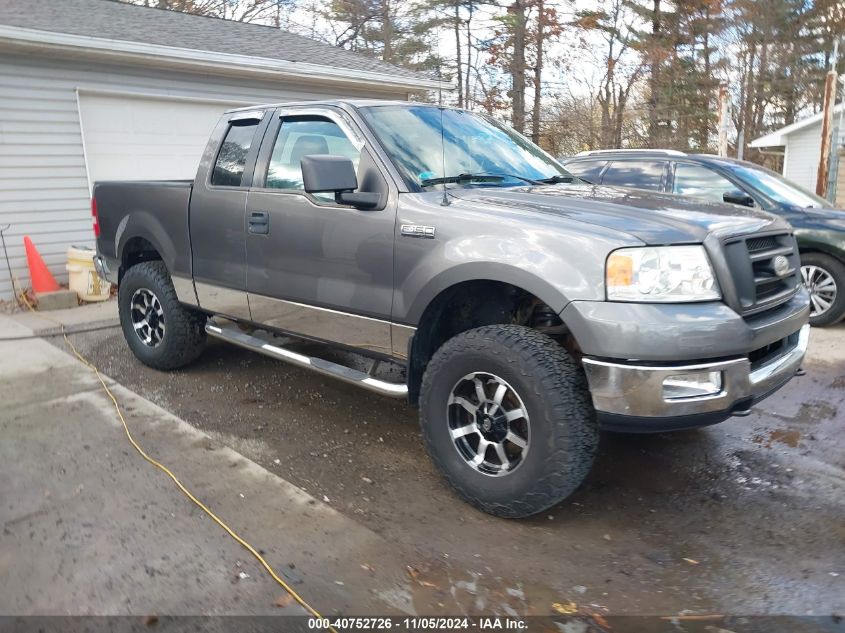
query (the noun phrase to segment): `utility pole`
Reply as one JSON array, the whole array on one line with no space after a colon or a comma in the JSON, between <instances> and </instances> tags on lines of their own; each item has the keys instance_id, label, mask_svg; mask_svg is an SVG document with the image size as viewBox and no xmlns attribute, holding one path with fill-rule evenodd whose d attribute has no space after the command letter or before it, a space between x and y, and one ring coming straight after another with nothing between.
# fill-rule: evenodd
<instances>
[{"instance_id":1,"label":"utility pole","mask_svg":"<svg viewBox=\"0 0 845 633\"><path fill-rule=\"evenodd\" d=\"M826 76L823 106L821 149L816 187L816 193L822 197L826 197L828 190L828 178L830 162L832 128L835 99L837 87L837 69L839 40L834 41L834 48L831 60L831 67Z\"/></svg>"},{"instance_id":2,"label":"utility pole","mask_svg":"<svg viewBox=\"0 0 845 633\"><path fill-rule=\"evenodd\" d=\"M718 141L718 155L721 157L728 157L728 88L727 83L721 83L719 88L718 99L719 124L718 128L719 132Z\"/></svg>"}]
</instances>

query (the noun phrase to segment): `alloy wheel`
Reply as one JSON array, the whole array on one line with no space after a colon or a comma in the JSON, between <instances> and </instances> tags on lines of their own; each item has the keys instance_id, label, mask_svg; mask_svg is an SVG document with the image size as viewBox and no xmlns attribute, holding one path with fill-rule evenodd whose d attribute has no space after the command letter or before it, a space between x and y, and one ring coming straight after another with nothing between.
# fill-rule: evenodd
<instances>
[{"instance_id":1,"label":"alloy wheel","mask_svg":"<svg viewBox=\"0 0 845 633\"><path fill-rule=\"evenodd\" d=\"M447 416L450 434L455 448L468 465L482 474L493 476L504 476L514 471L524 460L528 452L530 440L530 424L527 410L517 391L503 379L493 374L484 372L474 372L463 377L454 385L447 403Z\"/></svg>"},{"instance_id":2,"label":"alloy wheel","mask_svg":"<svg viewBox=\"0 0 845 633\"><path fill-rule=\"evenodd\" d=\"M130 313L134 331L142 342L149 347L156 348L162 343L165 333L165 322L164 311L158 298L153 292L146 288L139 288L132 296L130 304Z\"/></svg>"},{"instance_id":3,"label":"alloy wheel","mask_svg":"<svg viewBox=\"0 0 845 633\"><path fill-rule=\"evenodd\" d=\"M803 282L810 296L811 302L811 317L817 317L827 312L836 300L837 292L837 285L832 275L826 270L818 266L812 265L801 266L801 271Z\"/></svg>"}]
</instances>

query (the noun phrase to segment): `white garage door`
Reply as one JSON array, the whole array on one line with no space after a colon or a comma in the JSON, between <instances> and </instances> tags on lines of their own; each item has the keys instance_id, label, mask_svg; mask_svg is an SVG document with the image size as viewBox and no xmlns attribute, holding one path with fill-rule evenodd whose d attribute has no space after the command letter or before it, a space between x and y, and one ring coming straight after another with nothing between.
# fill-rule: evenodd
<instances>
[{"instance_id":1,"label":"white garage door","mask_svg":"<svg viewBox=\"0 0 845 633\"><path fill-rule=\"evenodd\" d=\"M222 112L234 107L241 107L242 103L231 104L90 93L80 92L80 113L90 182L111 180L193 179L200 158L209 136Z\"/></svg>"}]
</instances>

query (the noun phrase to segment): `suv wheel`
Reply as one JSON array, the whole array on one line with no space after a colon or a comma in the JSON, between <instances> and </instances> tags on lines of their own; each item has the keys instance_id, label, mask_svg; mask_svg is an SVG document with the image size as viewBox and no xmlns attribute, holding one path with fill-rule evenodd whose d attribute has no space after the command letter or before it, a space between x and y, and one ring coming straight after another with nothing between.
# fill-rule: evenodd
<instances>
[{"instance_id":1,"label":"suv wheel","mask_svg":"<svg viewBox=\"0 0 845 633\"><path fill-rule=\"evenodd\" d=\"M810 323L814 326L824 326L833 324L845 317L845 265L834 258L820 253L806 253L801 255L801 268L802 280L810 295L811 303Z\"/></svg>"},{"instance_id":2,"label":"suv wheel","mask_svg":"<svg viewBox=\"0 0 845 633\"><path fill-rule=\"evenodd\" d=\"M200 314L187 308L179 302L166 267L162 261L147 261L132 267L124 274L119 286L118 296L120 321L126 341L136 357L145 364L156 369L174 369L188 364L197 358L203 349L206 338L204 327L205 318Z\"/></svg>"},{"instance_id":3,"label":"suv wheel","mask_svg":"<svg viewBox=\"0 0 845 633\"><path fill-rule=\"evenodd\" d=\"M598 442L598 427L583 371L554 340L530 328L512 325L482 327L459 334L441 347L429 363L423 379L420 402L422 431L431 457L452 487L464 498L485 512L508 518L524 517L543 511L567 497L582 483L592 465Z\"/></svg>"}]
</instances>

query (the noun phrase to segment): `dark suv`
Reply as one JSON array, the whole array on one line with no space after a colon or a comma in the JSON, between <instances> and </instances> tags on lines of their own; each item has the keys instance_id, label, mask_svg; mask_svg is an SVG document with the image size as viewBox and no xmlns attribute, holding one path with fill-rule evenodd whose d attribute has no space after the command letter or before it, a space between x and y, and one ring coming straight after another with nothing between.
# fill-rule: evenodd
<instances>
[{"instance_id":1,"label":"dark suv","mask_svg":"<svg viewBox=\"0 0 845 633\"><path fill-rule=\"evenodd\" d=\"M583 153L563 161L567 170L582 179L595 184L621 186L684 195L714 202L724 202L763 209L786 218L794 227L800 251L802 277L812 299L811 324L817 326L831 325L845 317L845 211L835 209L828 201L802 189L774 172L749 162L703 154L689 154L672 150L600 150Z\"/></svg>"}]
</instances>

